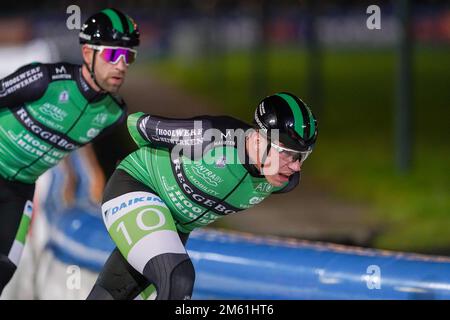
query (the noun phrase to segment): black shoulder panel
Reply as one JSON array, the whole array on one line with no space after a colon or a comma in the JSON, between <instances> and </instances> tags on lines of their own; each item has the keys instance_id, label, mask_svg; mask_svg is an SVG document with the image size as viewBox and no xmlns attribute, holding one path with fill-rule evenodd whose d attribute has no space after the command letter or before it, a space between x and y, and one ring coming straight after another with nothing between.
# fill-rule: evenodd
<instances>
[{"instance_id":1,"label":"black shoulder panel","mask_svg":"<svg viewBox=\"0 0 450 320\"><path fill-rule=\"evenodd\" d=\"M47 65L39 63L31 63L20 68L15 72L0 80L0 108L4 108L6 107L11 108L16 107L26 102L33 101L39 99L45 92L51 79Z\"/></svg>"}]
</instances>

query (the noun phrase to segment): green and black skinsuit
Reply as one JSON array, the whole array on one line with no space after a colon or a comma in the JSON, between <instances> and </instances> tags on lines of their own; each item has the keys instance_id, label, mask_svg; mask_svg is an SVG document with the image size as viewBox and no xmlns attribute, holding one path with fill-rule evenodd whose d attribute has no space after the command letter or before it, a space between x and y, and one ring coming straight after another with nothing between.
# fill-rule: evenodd
<instances>
[{"instance_id":1,"label":"green and black skinsuit","mask_svg":"<svg viewBox=\"0 0 450 320\"><path fill-rule=\"evenodd\" d=\"M86 82L81 73L81 66L67 63L48 64L34 63L25 66L0 81L0 294L12 276L20 259L31 216L34 185L37 178L47 170L54 166L70 152L87 144L108 132L126 118L126 106L120 98L103 91L97 92Z\"/></svg>"},{"instance_id":2,"label":"green and black skinsuit","mask_svg":"<svg viewBox=\"0 0 450 320\"><path fill-rule=\"evenodd\" d=\"M288 192L298 184L299 172L292 175L289 181L280 187L273 187L249 160L245 146L245 137L251 127L247 124L231 117L219 116L202 116L190 119L170 119L136 112L128 117L128 128L139 149L126 157L120 164L108 182L105 190L102 207L102 215L106 226L117 247L107 261L88 299L134 299L147 288L145 296L156 289L158 299L190 299L192 292L195 275L193 266L184 246L191 231L209 224L217 219L249 208L259 203L273 193ZM207 138L208 129L212 135L214 139Z\"/></svg>"}]
</instances>

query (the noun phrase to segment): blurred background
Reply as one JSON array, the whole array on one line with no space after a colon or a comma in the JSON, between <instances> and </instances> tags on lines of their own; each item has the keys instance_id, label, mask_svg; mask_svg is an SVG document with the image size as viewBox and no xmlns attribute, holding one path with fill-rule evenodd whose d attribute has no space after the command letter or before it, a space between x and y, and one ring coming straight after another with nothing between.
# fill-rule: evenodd
<instances>
[{"instance_id":1,"label":"blurred background","mask_svg":"<svg viewBox=\"0 0 450 320\"><path fill-rule=\"evenodd\" d=\"M81 23L93 13L106 7L116 7L135 19L142 33L137 63L131 66L121 93L131 112L141 111L171 117L188 117L201 114L226 114L250 122L254 109L262 98L279 91L291 91L310 105L319 122L319 138L312 156L304 163L300 186L290 194L274 196L247 212L223 219L210 226L255 233L403 251L450 255L450 15L449 1L295 1L291 0L229 1L209 0L161 1L43 1L4 2L0 15L0 77L5 76L23 64L34 61L49 62L65 61L75 63L81 62L77 30L67 28L77 21L67 9L74 4L81 10ZM125 126L93 146L106 178L111 174L118 160L135 148ZM367 23L372 13L366 13L370 5L380 6L380 29L369 29Z\"/></svg>"}]
</instances>

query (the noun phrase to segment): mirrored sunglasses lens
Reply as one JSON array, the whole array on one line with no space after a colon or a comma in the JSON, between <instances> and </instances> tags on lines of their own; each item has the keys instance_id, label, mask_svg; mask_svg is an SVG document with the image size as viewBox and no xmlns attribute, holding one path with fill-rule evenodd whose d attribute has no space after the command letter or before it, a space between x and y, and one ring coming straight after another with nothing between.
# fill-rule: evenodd
<instances>
[{"instance_id":1,"label":"mirrored sunglasses lens","mask_svg":"<svg viewBox=\"0 0 450 320\"><path fill-rule=\"evenodd\" d=\"M122 48L118 48L120 49L116 49L114 54L115 62L116 63L118 62L121 56L122 56L125 58L125 62L126 64L130 64L134 62L135 58L135 52L132 51L128 49Z\"/></svg>"},{"instance_id":2,"label":"mirrored sunglasses lens","mask_svg":"<svg viewBox=\"0 0 450 320\"><path fill-rule=\"evenodd\" d=\"M101 53L102 58L107 62L112 62L113 57L114 53L114 49L108 48L104 48Z\"/></svg>"},{"instance_id":3,"label":"mirrored sunglasses lens","mask_svg":"<svg viewBox=\"0 0 450 320\"><path fill-rule=\"evenodd\" d=\"M124 49L120 48L122 49L117 49L115 55L118 62L121 56L125 57L125 63L128 64L133 63L136 56L136 55L133 51L126 49Z\"/></svg>"},{"instance_id":4,"label":"mirrored sunglasses lens","mask_svg":"<svg viewBox=\"0 0 450 320\"><path fill-rule=\"evenodd\" d=\"M111 61L115 64L119 62L120 57L123 55L125 56L123 50L121 49L116 49L114 50L113 61Z\"/></svg>"},{"instance_id":5,"label":"mirrored sunglasses lens","mask_svg":"<svg viewBox=\"0 0 450 320\"><path fill-rule=\"evenodd\" d=\"M126 64L130 64L134 62L135 60L136 53L128 49L124 48L105 48L102 53L102 57L108 62L115 64L119 62L120 57L123 56Z\"/></svg>"}]
</instances>

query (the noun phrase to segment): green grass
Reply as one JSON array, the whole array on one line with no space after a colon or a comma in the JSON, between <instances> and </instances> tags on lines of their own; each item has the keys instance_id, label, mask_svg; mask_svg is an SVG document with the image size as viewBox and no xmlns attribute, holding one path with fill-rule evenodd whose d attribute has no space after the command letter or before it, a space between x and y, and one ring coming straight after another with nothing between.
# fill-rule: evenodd
<instances>
[{"instance_id":1,"label":"green grass","mask_svg":"<svg viewBox=\"0 0 450 320\"><path fill-rule=\"evenodd\" d=\"M450 92L450 68L449 49L419 50L414 52L413 92L414 118L414 160L412 170L407 174L399 174L395 168L394 117L396 70L396 53L389 51L336 51L323 53L323 77L322 110L312 106L319 119L319 139L314 153L306 165L311 174L333 186L337 195L347 200L364 201L376 215L375 219L385 226L384 232L375 240L378 247L400 250L431 251L450 249ZM306 72L307 56L301 49L286 48L269 51L266 56L255 56L245 52L212 57L203 57L188 64L175 59L166 59L150 65L151 70L197 94L201 94L213 101L224 113L250 120L254 108L262 96L279 91L290 91L308 100ZM265 73L260 70L265 80L265 87L269 89L256 95L253 66L259 62L267 66Z\"/></svg>"}]
</instances>

